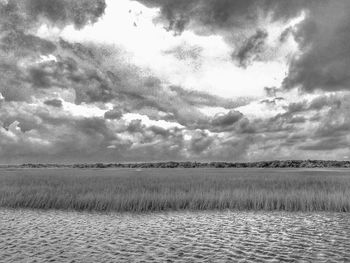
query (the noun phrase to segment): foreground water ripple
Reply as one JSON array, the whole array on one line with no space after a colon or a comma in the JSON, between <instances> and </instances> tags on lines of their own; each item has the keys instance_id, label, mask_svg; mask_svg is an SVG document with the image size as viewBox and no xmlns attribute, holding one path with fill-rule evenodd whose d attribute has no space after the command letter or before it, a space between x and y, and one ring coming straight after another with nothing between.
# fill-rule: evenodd
<instances>
[{"instance_id":1,"label":"foreground water ripple","mask_svg":"<svg viewBox=\"0 0 350 263\"><path fill-rule=\"evenodd\" d=\"M0 262L7 262L241 262L350 262L350 215L345 213L305 213L257 212L180 212L145 214L107 214L52 211L43 211L0 209Z\"/></svg>"}]
</instances>

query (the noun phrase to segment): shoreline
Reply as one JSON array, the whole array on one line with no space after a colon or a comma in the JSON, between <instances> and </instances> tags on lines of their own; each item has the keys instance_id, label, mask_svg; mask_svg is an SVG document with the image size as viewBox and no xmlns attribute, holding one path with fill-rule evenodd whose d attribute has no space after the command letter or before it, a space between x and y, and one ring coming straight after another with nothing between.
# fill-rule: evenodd
<instances>
[{"instance_id":1,"label":"shoreline","mask_svg":"<svg viewBox=\"0 0 350 263\"><path fill-rule=\"evenodd\" d=\"M102 215L106 216L110 215L131 216L145 216L149 215L151 216L156 215L179 214L206 213L216 214L223 213L240 213L263 214L267 213L272 214L278 214L282 213L289 214L329 214L350 215L350 211L343 212L341 211L327 211L323 210L305 211L295 210L297 211L277 210L252 210L254 209L248 210L244 209L240 210L236 209L219 209L197 210L184 209L180 210L166 210L144 211L128 211L106 210L86 210L64 209L59 209L53 208L45 209L41 208L19 207L12 207L0 206L0 210L19 211L29 211L41 213L49 212L66 213L90 214L95 215Z\"/></svg>"},{"instance_id":2,"label":"shoreline","mask_svg":"<svg viewBox=\"0 0 350 263\"><path fill-rule=\"evenodd\" d=\"M350 168L350 161L322 160L273 160L271 161L247 162L195 162L183 161L175 162L177 161L159 162L146 162L124 163L87 163L65 164L49 164L37 163L15 164L4 164L0 165L0 168L82 168L80 169L89 168L141 168L145 169L152 168L224 168Z\"/></svg>"}]
</instances>

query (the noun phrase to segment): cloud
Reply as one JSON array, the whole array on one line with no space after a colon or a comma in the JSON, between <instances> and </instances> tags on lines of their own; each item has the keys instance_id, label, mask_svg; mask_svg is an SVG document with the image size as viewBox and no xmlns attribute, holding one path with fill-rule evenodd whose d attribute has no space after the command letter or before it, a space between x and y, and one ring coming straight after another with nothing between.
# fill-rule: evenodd
<instances>
[{"instance_id":1,"label":"cloud","mask_svg":"<svg viewBox=\"0 0 350 263\"><path fill-rule=\"evenodd\" d=\"M225 114L219 114L215 115L211 123L213 126L218 127L225 128L234 124L240 120L243 116L243 114L237 111L233 110Z\"/></svg>"},{"instance_id":2,"label":"cloud","mask_svg":"<svg viewBox=\"0 0 350 263\"><path fill-rule=\"evenodd\" d=\"M103 15L106 5L104 0L79 0L75 1L63 0L12 0L0 3L0 13L2 16L1 21L2 27L6 29L13 28L17 31L37 26L38 22L42 19L44 19L48 22L53 24L53 25L62 27L69 24L73 24L77 28L81 28L87 24L96 22L99 17Z\"/></svg>"},{"instance_id":3,"label":"cloud","mask_svg":"<svg viewBox=\"0 0 350 263\"><path fill-rule=\"evenodd\" d=\"M62 57L62 43L49 39L44 39L34 35L36 29L44 23L50 23L54 26L64 26L70 24L74 24L77 28L81 28L86 24L96 22L98 18L103 14L105 6L104 1L78 0L80 1L51 0L47 1L37 0L22 1L22 0L0 2L0 25L2 32L0 39L0 55L3 59L0 63L0 91L4 96L6 101L30 101L36 96L40 96L46 92L37 89L47 89L57 87L67 88L68 87L78 87L72 83L84 74L89 76L88 72L77 72L73 69L79 69L77 61L68 54ZM54 60L42 59L46 56L52 56L52 54L58 54L57 58L53 56ZM90 91L91 97L93 97L94 90ZM73 73L76 75L69 75Z\"/></svg>"},{"instance_id":4,"label":"cloud","mask_svg":"<svg viewBox=\"0 0 350 263\"><path fill-rule=\"evenodd\" d=\"M104 0L80 0L76 1L58 0L29 0L27 6L29 13L33 16L37 18L43 16L51 21L56 24L59 22L66 23L64 24L72 23L78 28L82 27L88 23L94 23L104 12L106 5Z\"/></svg>"},{"instance_id":5,"label":"cloud","mask_svg":"<svg viewBox=\"0 0 350 263\"><path fill-rule=\"evenodd\" d=\"M56 50L56 45L50 41L42 39L38 37L28 34L26 34L20 31L12 31L4 35L1 39L1 45L0 47L3 52L8 52L13 53L18 56L24 56L36 54L40 54L44 55L52 53Z\"/></svg>"},{"instance_id":6,"label":"cloud","mask_svg":"<svg viewBox=\"0 0 350 263\"><path fill-rule=\"evenodd\" d=\"M72 116L67 110L67 103L58 111L52 107L47 107L43 98L44 103L35 104L3 101L0 117L2 140L0 140L0 155L4 161L48 161L46 162L117 161L185 160L199 160L206 161L221 160L230 161L302 157L311 152L323 150L323 156L331 156L338 151L344 151L348 142L347 136L350 128L347 124L347 119L343 119L344 113L349 106L343 102L340 108L335 104L331 107L325 108L326 112L316 123L298 117L299 111L282 114L272 118L264 119L249 119L236 111L230 111L226 114L221 114L201 123L202 128L195 124L180 128L174 127L163 127L135 119L128 121L123 118L115 118ZM84 103L78 107L88 107ZM305 103L307 109L310 103Z\"/></svg>"},{"instance_id":7,"label":"cloud","mask_svg":"<svg viewBox=\"0 0 350 263\"><path fill-rule=\"evenodd\" d=\"M296 16L305 8L311 5L312 1L291 1L267 0L237 0L233 1L223 0L137 0L150 7L160 7L161 11L161 19L168 21L168 29L180 33L186 28L190 28L196 30L196 32L208 33L213 31L232 30L232 28L244 28L257 24L260 13L268 14L271 13L273 20L287 20Z\"/></svg>"},{"instance_id":8,"label":"cloud","mask_svg":"<svg viewBox=\"0 0 350 263\"><path fill-rule=\"evenodd\" d=\"M292 117L289 121L289 123L304 123L306 122L306 118L303 116L295 116L297 117Z\"/></svg>"},{"instance_id":9,"label":"cloud","mask_svg":"<svg viewBox=\"0 0 350 263\"><path fill-rule=\"evenodd\" d=\"M350 82L350 74L347 69L350 65L350 60L348 54L350 53L348 29L350 26L350 18L349 14L350 8L350 2L345 0L338 1L320 1L320 4L314 7L308 11L306 18L298 27L294 35L299 44L302 54L294 59L291 64L287 78L284 81L284 87L288 89L298 87L307 92L312 92L316 90L336 91L341 90L348 90Z\"/></svg>"},{"instance_id":10,"label":"cloud","mask_svg":"<svg viewBox=\"0 0 350 263\"><path fill-rule=\"evenodd\" d=\"M334 107L339 109L340 108L342 104L342 100L344 100L347 96L344 97L343 95L330 96L322 95L324 96L319 96L313 99L310 103L308 107L308 109L313 110L320 110L324 108L325 107Z\"/></svg>"},{"instance_id":11,"label":"cloud","mask_svg":"<svg viewBox=\"0 0 350 263\"><path fill-rule=\"evenodd\" d=\"M214 140L214 138L207 133L203 131L197 131L192 137L190 143L190 151L196 154L202 154L204 150L205 151L208 151L210 147Z\"/></svg>"},{"instance_id":12,"label":"cloud","mask_svg":"<svg viewBox=\"0 0 350 263\"><path fill-rule=\"evenodd\" d=\"M315 142L307 143L306 144L299 147L299 149L303 150L316 151L328 151L341 149L346 148L348 148L350 142L346 138L342 138L337 137L333 138L326 138Z\"/></svg>"},{"instance_id":13,"label":"cloud","mask_svg":"<svg viewBox=\"0 0 350 263\"><path fill-rule=\"evenodd\" d=\"M238 64L246 68L252 60L259 60L268 34L258 27L268 16L271 22L285 22L302 14L305 16L304 20L295 26L289 27L281 34L280 39L283 43L289 35L293 35L298 44L300 53L291 60L288 74L283 83L284 89L290 89L298 87L307 92L313 92L317 90L335 91L348 89L350 82L349 68L350 60L346 54L350 53L348 31L350 24L350 18L349 14L350 4L348 0L330 1L298 0L290 1L268 0L246 0L242 1L212 0L206 1L200 0L180 1L138 0L149 7L159 7L161 11L159 20L168 24L170 29L179 33L185 29L192 30L198 34L220 34L235 46L233 57L238 59Z\"/></svg>"},{"instance_id":14,"label":"cloud","mask_svg":"<svg viewBox=\"0 0 350 263\"><path fill-rule=\"evenodd\" d=\"M182 43L184 44L175 47L169 50L167 50L163 53L168 54L172 54L177 58L181 60L193 60L193 61L197 60L201 58L201 54L203 50L204 49L200 46L192 46L186 43Z\"/></svg>"},{"instance_id":15,"label":"cloud","mask_svg":"<svg viewBox=\"0 0 350 263\"><path fill-rule=\"evenodd\" d=\"M176 86L169 86L171 91L176 93L176 97L181 99L181 100L186 102L191 105L199 106L220 107L226 108L228 109L237 107L245 105L250 102L250 98L246 98L244 97L232 99L213 95L209 93L194 90L190 90L186 89Z\"/></svg>"},{"instance_id":16,"label":"cloud","mask_svg":"<svg viewBox=\"0 0 350 263\"><path fill-rule=\"evenodd\" d=\"M114 108L113 110L108 111L104 114L104 118L106 119L110 119L114 120L115 119L119 119L123 116L123 112L119 109L118 108Z\"/></svg>"},{"instance_id":17,"label":"cloud","mask_svg":"<svg viewBox=\"0 0 350 263\"><path fill-rule=\"evenodd\" d=\"M265 42L268 36L267 32L263 30L257 30L255 34L248 38L242 46L232 56L237 58L240 66L242 67L246 67L254 60L260 60L260 55L264 50L264 48Z\"/></svg>"},{"instance_id":18,"label":"cloud","mask_svg":"<svg viewBox=\"0 0 350 263\"><path fill-rule=\"evenodd\" d=\"M47 100L43 103L49 106L60 108L62 107L62 101L57 99L53 99L51 100Z\"/></svg>"},{"instance_id":19,"label":"cloud","mask_svg":"<svg viewBox=\"0 0 350 263\"><path fill-rule=\"evenodd\" d=\"M245 147L249 147L249 140L244 140L239 136L233 139L232 134L220 138L215 134L200 129L169 127L162 127L135 119L127 121L123 118L86 117L72 114L68 111L70 102L65 102L64 107L60 107L59 111L53 107L46 106L56 100L43 98L43 103L32 103L8 101L3 101L2 110L0 114L0 129L4 138L0 142L0 156L6 162L56 162L117 161L184 160L196 158L200 160L214 160L229 159L233 156L243 158L246 153ZM87 107L86 103L77 107ZM111 112L106 111L107 117Z\"/></svg>"},{"instance_id":20,"label":"cloud","mask_svg":"<svg viewBox=\"0 0 350 263\"><path fill-rule=\"evenodd\" d=\"M239 72L244 72L253 61L264 60L271 32L261 22L261 17L270 16L272 21L286 21L305 11L305 20L295 27L282 33L282 40L294 36L300 47L300 53L293 58L283 89L276 87L265 88L267 98L233 98L216 96L210 93L174 85L163 76L156 75L149 67L134 65L129 53L121 46L85 40L74 42L59 35L36 35L38 28L44 24L54 32L68 25L76 27L76 33L85 26L96 22L103 14L105 6L103 1L14 0L0 3L0 26L3 32L0 37L0 156L3 162L68 162L186 160L225 160L229 161L305 157L313 156L338 157L345 152L349 144L349 94L338 90L347 90L348 84L347 38L348 4L342 0L335 4L328 1L303 1L251 0L245 1L205 0L142 0L146 5L160 7L160 19L168 29L178 34L189 28L192 34L206 35L213 34L224 38L231 46L224 52L227 59L219 57L231 66L230 53L240 64ZM184 43L181 39L161 49L162 56L193 65L199 72L212 47L192 44L190 36ZM305 96L302 92L291 98L286 90L300 86L305 93L320 90L318 94ZM222 73L210 59L205 65L214 72ZM257 114L250 114L243 106L251 107ZM328 19L321 14L334 15L334 19ZM232 82L232 90L242 84ZM215 86L219 89L222 82L218 81ZM338 92L328 94L324 90Z\"/></svg>"}]
</instances>

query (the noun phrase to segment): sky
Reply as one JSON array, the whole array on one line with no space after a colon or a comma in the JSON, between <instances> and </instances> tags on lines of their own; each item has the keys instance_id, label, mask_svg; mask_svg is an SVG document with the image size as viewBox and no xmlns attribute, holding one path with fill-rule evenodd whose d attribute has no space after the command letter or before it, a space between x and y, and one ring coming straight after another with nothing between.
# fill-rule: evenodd
<instances>
[{"instance_id":1,"label":"sky","mask_svg":"<svg viewBox=\"0 0 350 263\"><path fill-rule=\"evenodd\" d=\"M348 160L350 155L350 69L350 1L344 0L140 0L0 0L0 163L66 163L180 161L246 161L304 159Z\"/></svg>"}]
</instances>

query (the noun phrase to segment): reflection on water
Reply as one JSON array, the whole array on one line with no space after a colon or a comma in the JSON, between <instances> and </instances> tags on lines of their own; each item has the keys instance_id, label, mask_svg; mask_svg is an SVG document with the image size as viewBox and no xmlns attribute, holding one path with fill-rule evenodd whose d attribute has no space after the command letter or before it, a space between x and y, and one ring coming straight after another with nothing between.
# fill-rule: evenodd
<instances>
[{"instance_id":1,"label":"reflection on water","mask_svg":"<svg viewBox=\"0 0 350 263\"><path fill-rule=\"evenodd\" d=\"M300 262L350 262L350 214L331 213L232 212L180 212L145 214L107 214L49 211L14 210L0 209L0 262L47 262L51 261L66 262L225 262L239 261L248 262L279 262L283 261Z\"/></svg>"}]
</instances>

